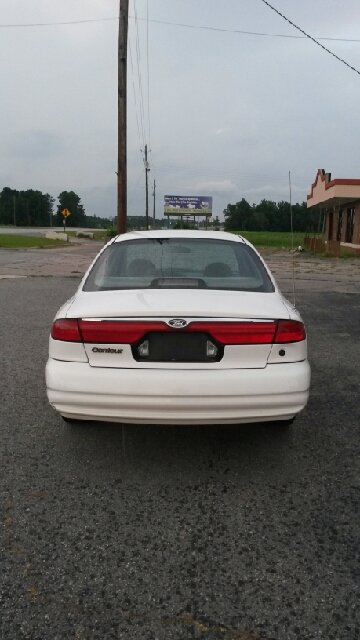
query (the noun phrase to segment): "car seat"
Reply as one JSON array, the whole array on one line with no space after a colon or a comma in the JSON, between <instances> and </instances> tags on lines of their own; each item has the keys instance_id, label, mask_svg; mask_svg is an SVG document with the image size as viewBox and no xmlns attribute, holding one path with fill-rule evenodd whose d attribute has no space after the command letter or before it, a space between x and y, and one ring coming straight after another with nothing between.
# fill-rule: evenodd
<instances>
[{"instance_id":1,"label":"car seat","mask_svg":"<svg viewBox=\"0 0 360 640\"><path fill-rule=\"evenodd\" d=\"M208 264L205 268L203 273L204 277L230 277L232 274L230 267L226 264L221 262L215 262Z\"/></svg>"},{"instance_id":2,"label":"car seat","mask_svg":"<svg viewBox=\"0 0 360 640\"><path fill-rule=\"evenodd\" d=\"M127 275L131 277L140 277L144 276L147 277L152 277L156 276L156 270L155 266L151 260L147 259L135 259L130 262L127 271Z\"/></svg>"}]
</instances>

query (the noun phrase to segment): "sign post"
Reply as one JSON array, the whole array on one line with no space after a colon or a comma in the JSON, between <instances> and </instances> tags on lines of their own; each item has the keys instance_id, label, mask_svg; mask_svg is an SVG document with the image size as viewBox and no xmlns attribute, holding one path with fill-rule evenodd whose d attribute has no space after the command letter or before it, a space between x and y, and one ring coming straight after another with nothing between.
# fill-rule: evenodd
<instances>
[{"instance_id":1,"label":"sign post","mask_svg":"<svg viewBox=\"0 0 360 640\"><path fill-rule=\"evenodd\" d=\"M69 210L65 208L66 209L62 210L63 219L64 233L66 229L66 221L67 217L71 215L70 211Z\"/></svg>"}]
</instances>

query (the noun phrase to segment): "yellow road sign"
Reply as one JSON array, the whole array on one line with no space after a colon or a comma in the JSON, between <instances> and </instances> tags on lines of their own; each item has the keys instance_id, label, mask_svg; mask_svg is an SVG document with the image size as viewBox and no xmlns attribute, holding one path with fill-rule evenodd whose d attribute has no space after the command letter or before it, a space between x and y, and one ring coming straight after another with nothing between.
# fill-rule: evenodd
<instances>
[{"instance_id":1,"label":"yellow road sign","mask_svg":"<svg viewBox=\"0 0 360 640\"><path fill-rule=\"evenodd\" d=\"M71 215L71 214L69 210L65 208L65 209L61 211L63 212L61 212L64 218L66 218Z\"/></svg>"}]
</instances>

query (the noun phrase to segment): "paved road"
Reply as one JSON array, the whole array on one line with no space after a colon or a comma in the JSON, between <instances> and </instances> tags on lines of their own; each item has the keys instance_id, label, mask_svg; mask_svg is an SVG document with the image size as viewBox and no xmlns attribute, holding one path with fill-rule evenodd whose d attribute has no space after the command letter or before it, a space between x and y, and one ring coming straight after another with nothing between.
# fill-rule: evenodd
<instances>
[{"instance_id":1,"label":"paved road","mask_svg":"<svg viewBox=\"0 0 360 640\"><path fill-rule=\"evenodd\" d=\"M308 326L313 382L311 398L307 409L288 432L269 426L161 427L102 425L75 428L64 425L46 402L43 371L46 359L49 326L57 307L74 292L77 279L52 277L1 280L0 367L1 393L0 420L0 471L4 522L1 566L0 639L79 640L177 640L194 638L236 640L358 640L360 636L360 523L359 365L360 355L359 295L300 293L299 306Z\"/></svg>"}]
</instances>

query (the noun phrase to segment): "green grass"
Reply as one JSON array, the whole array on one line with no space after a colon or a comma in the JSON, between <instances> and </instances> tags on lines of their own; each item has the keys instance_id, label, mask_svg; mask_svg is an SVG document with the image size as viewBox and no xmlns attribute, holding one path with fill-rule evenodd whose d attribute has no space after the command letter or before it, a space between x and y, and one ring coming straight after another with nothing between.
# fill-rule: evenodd
<instances>
[{"instance_id":1,"label":"green grass","mask_svg":"<svg viewBox=\"0 0 360 640\"><path fill-rule=\"evenodd\" d=\"M100 230L94 232L94 240L97 241L103 241L107 235L108 235L107 230Z\"/></svg>"},{"instance_id":2,"label":"green grass","mask_svg":"<svg viewBox=\"0 0 360 640\"><path fill-rule=\"evenodd\" d=\"M18 248L44 248L61 246L67 243L42 237L25 236L21 235L11 234L0 234L0 248L11 248L9 249Z\"/></svg>"},{"instance_id":3,"label":"green grass","mask_svg":"<svg viewBox=\"0 0 360 640\"><path fill-rule=\"evenodd\" d=\"M290 232L277 232L255 231L234 231L233 233L242 236L257 247L265 247L292 248L292 238ZM294 248L302 245L305 234L304 232L294 232L293 244Z\"/></svg>"}]
</instances>

